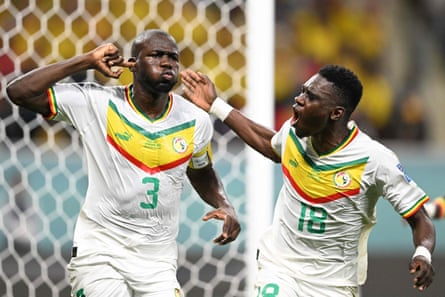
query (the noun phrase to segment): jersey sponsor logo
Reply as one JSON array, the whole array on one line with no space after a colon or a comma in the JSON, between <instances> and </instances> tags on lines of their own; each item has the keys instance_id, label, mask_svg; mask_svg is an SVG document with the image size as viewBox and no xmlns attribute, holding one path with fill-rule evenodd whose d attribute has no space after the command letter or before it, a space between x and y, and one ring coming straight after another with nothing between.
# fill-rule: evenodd
<instances>
[{"instance_id":1,"label":"jersey sponsor logo","mask_svg":"<svg viewBox=\"0 0 445 297\"><path fill-rule=\"evenodd\" d=\"M132 122L122 114L118 110L116 105L110 100L107 115L107 141L125 158L136 166L143 170L152 174L158 172L170 169L188 162L192 155L194 147L193 139L195 131L195 122L194 120L176 125L169 128L155 132L150 132Z\"/></svg>"},{"instance_id":2,"label":"jersey sponsor logo","mask_svg":"<svg viewBox=\"0 0 445 297\"><path fill-rule=\"evenodd\" d=\"M116 132L115 135L118 138L124 141L126 141L131 140L129 139L133 136L126 131L125 132L121 134L121 133Z\"/></svg>"},{"instance_id":3,"label":"jersey sponsor logo","mask_svg":"<svg viewBox=\"0 0 445 297\"><path fill-rule=\"evenodd\" d=\"M332 163L320 165L315 163L307 153L292 130L290 130L287 140L282 162L282 168L283 172L290 184L302 198L313 203L324 203L353 196L359 194L360 190L360 182L368 160L367 157L340 163Z\"/></svg>"},{"instance_id":4,"label":"jersey sponsor logo","mask_svg":"<svg viewBox=\"0 0 445 297\"><path fill-rule=\"evenodd\" d=\"M84 293L84 289L82 288L77 291L76 292L76 297L86 297L86 295Z\"/></svg>"}]
</instances>

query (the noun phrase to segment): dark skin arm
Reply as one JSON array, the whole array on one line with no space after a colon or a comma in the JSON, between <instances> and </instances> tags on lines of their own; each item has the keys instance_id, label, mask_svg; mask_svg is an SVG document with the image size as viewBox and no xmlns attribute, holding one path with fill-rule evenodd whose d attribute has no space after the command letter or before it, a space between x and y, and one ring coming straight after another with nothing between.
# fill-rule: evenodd
<instances>
[{"instance_id":1,"label":"dark skin arm","mask_svg":"<svg viewBox=\"0 0 445 297\"><path fill-rule=\"evenodd\" d=\"M221 182L211 164L203 168L197 169L187 168L187 175L192 185L201 198L208 204L215 208L215 210L208 212L203 218L204 222L211 219L223 220L224 221L222 233L212 241L220 245L224 245L235 240L239 234L241 229L236 213L229 201L225 193Z\"/></svg>"},{"instance_id":2,"label":"dark skin arm","mask_svg":"<svg viewBox=\"0 0 445 297\"><path fill-rule=\"evenodd\" d=\"M412 229L413 242L416 247L420 245L426 247L431 253L434 251L435 243L435 229L433 224L423 207L413 215L406 220ZM409 272L414 275L413 284L414 287L421 291L425 290L432 282L435 274L433 267L424 256L417 256L411 260L409 264Z\"/></svg>"},{"instance_id":3,"label":"dark skin arm","mask_svg":"<svg viewBox=\"0 0 445 297\"><path fill-rule=\"evenodd\" d=\"M234 109L223 122L229 127L242 139L250 146L261 154L275 162L280 163L282 159L276 154L271 145L271 140L276 132L253 121L248 118L239 111ZM184 86L183 91L186 98L209 113L210 107L217 96L214 84L206 75L188 69L180 73Z\"/></svg>"},{"instance_id":4,"label":"dark skin arm","mask_svg":"<svg viewBox=\"0 0 445 297\"><path fill-rule=\"evenodd\" d=\"M95 69L107 77L118 78L124 72L122 68L115 70L114 66L130 67L134 66L134 62L126 62L120 54L119 49L112 44L104 44L89 52L69 59L46 66L35 69L19 77L8 83L6 91L10 100L17 105L41 114L48 117L51 113L46 91L57 82L76 73L90 69Z\"/></svg>"}]
</instances>

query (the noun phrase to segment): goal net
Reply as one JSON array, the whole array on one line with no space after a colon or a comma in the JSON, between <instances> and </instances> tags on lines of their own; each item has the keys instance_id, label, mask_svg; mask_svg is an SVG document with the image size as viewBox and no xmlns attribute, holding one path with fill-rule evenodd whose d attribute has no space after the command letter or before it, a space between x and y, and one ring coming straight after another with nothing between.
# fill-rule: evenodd
<instances>
[{"instance_id":1,"label":"goal net","mask_svg":"<svg viewBox=\"0 0 445 297\"><path fill-rule=\"evenodd\" d=\"M180 49L181 67L199 70L207 74L215 81L219 94L236 107L243 108L246 103L246 4L244 0L225 1L148 0L34 0L24 1L0 0L0 28L1 38L0 61L1 83L0 114L0 218L0 296L70 296L70 290L65 271L69 258L75 221L83 201L87 185L86 171L84 166L81 140L76 130L62 123L49 122L31 112L12 106L6 98L5 87L11 79L36 67L58 61L88 51L105 42L112 42L122 49L125 56L129 56L131 42L138 33L148 28L160 28L175 36ZM188 184L182 199L179 244L179 264L178 277L187 296L244 296L247 291L246 254L246 150L244 144L220 122L216 120L213 145L216 168L241 221L243 230L238 240L224 247L213 245L212 240L221 230L221 222L204 222L200 219L209 209ZM128 84L132 75L127 71L117 80L108 79L93 71L89 71L67 78L72 81L94 80L107 84Z\"/></svg>"}]
</instances>

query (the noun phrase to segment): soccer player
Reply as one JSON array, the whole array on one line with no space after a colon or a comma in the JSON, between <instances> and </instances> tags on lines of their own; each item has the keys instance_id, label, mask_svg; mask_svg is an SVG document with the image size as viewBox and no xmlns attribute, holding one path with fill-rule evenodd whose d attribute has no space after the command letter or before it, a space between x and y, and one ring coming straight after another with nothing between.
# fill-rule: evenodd
<instances>
[{"instance_id":1,"label":"soccer player","mask_svg":"<svg viewBox=\"0 0 445 297\"><path fill-rule=\"evenodd\" d=\"M223 221L222 233L213 240L217 244L224 245L236 239L240 231L240 225L236 214L212 165L210 144L213 128L209 115L171 90L178 81L179 63L179 51L174 38L162 30L147 30L136 37L132 44L130 59L123 59L117 47L112 44L102 45L87 53L34 70L10 82L7 87L7 94L13 103L41 114L49 119L66 122L73 125L82 137L88 169L88 191L76 223L72 255L68 268L73 296L154 297L178 297L184 295L176 278L177 267L177 246L176 242L179 226L180 199L186 175L202 199L216 209L204 215L203 220L216 219ZM122 86L104 86L93 82L77 83L61 83L62 79L81 71L94 69L108 77L118 78L127 66L133 73L133 84Z\"/></svg>"},{"instance_id":2,"label":"soccer player","mask_svg":"<svg viewBox=\"0 0 445 297\"><path fill-rule=\"evenodd\" d=\"M422 292L432 283L434 274L431 257L435 244L435 228L422 206L430 198L404 172L398 159L393 152L361 131L350 117L362 96L362 83L351 70L337 65L326 65L304 83L293 104L293 116L276 132L252 121L218 97L213 82L205 75L189 70L182 71L185 97L223 121L249 145L268 158L276 162L281 162L284 183L278 197L272 225L265 231L260 240L257 259L258 271L256 283L257 297L327 296L332 297L358 296L360 285L365 283L367 271L367 239L376 219L376 206L379 196L387 199L398 213L407 220L412 230L415 251L409 263L409 272L414 275L413 285ZM251 98L260 104L262 98Z\"/></svg>"}]
</instances>

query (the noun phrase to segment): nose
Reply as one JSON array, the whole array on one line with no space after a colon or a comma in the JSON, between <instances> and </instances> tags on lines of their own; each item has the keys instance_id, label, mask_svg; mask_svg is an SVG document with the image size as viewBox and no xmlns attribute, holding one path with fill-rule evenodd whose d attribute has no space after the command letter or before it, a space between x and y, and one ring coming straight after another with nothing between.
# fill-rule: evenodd
<instances>
[{"instance_id":1,"label":"nose","mask_svg":"<svg viewBox=\"0 0 445 297\"><path fill-rule=\"evenodd\" d=\"M293 105L304 105L304 93L300 93L294 97L294 100L295 104Z\"/></svg>"},{"instance_id":2,"label":"nose","mask_svg":"<svg viewBox=\"0 0 445 297\"><path fill-rule=\"evenodd\" d=\"M173 63L173 60L169 57L170 56L166 54L162 56L161 61L161 65L168 67L172 67Z\"/></svg>"}]
</instances>

